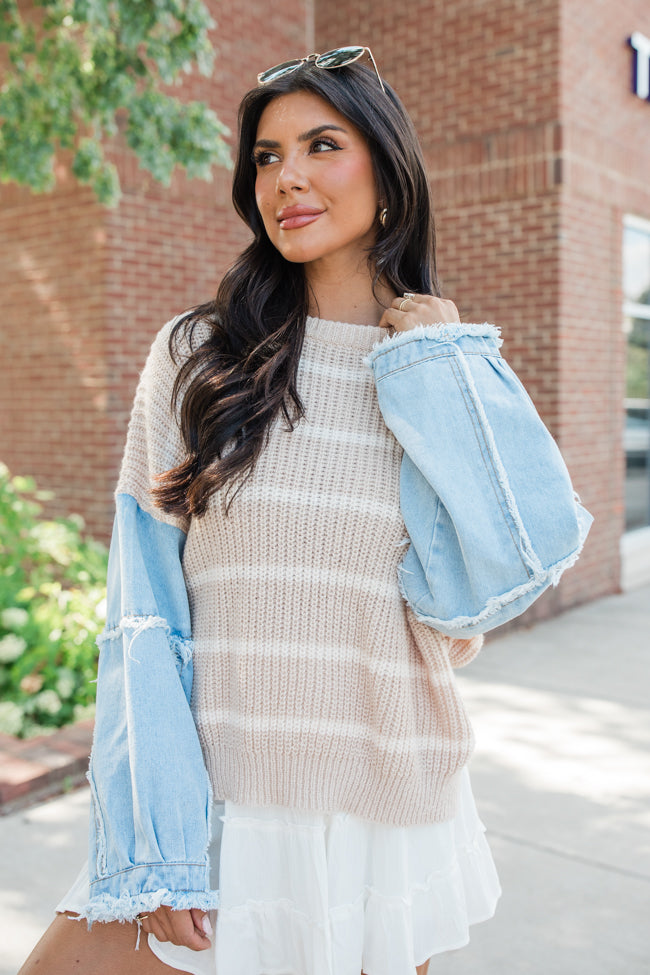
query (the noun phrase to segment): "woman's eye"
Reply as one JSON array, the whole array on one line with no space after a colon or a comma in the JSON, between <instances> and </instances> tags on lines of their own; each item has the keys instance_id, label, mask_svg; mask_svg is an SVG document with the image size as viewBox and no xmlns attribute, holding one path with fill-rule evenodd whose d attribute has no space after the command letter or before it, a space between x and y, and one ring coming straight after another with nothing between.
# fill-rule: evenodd
<instances>
[{"instance_id":1,"label":"woman's eye","mask_svg":"<svg viewBox=\"0 0 650 975\"><path fill-rule=\"evenodd\" d=\"M263 167L273 162L277 161L279 157L276 153L266 150L261 150L254 154L253 159L254 164L258 167Z\"/></svg>"},{"instance_id":2,"label":"woman's eye","mask_svg":"<svg viewBox=\"0 0 650 975\"><path fill-rule=\"evenodd\" d=\"M319 138L312 143L310 151L318 153L325 151L336 150L340 148L336 143L328 139Z\"/></svg>"},{"instance_id":3,"label":"woman's eye","mask_svg":"<svg viewBox=\"0 0 650 975\"><path fill-rule=\"evenodd\" d=\"M253 154L253 163L258 168L263 168L278 161L280 157L276 151L260 149ZM332 140L321 137L313 141L310 145L309 150L310 154L318 154L335 150L339 150L340 146Z\"/></svg>"}]
</instances>

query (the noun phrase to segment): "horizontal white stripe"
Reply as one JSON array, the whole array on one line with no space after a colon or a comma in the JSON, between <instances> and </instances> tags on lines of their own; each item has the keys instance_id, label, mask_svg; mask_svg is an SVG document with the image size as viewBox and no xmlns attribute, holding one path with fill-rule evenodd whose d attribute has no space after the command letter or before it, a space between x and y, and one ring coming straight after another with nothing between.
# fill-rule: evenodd
<instances>
[{"instance_id":1,"label":"horizontal white stripe","mask_svg":"<svg viewBox=\"0 0 650 975\"><path fill-rule=\"evenodd\" d=\"M194 659L203 655L207 657L221 656L230 657L234 654L241 657L265 658L270 660L287 661L300 661L357 664L378 676L405 678L421 678L427 669L423 661L419 666L408 660L390 660L361 656L358 647L350 647L339 644L335 645L256 641L249 639L227 639L220 640L200 640L195 642ZM449 680L441 680L440 683L451 684Z\"/></svg>"},{"instance_id":2,"label":"horizontal white stripe","mask_svg":"<svg viewBox=\"0 0 650 975\"><path fill-rule=\"evenodd\" d=\"M316 734L321 738L340 737L369 740L374 747L399 754L408 753L415 749L429 748L438 752L450 739L436 735L386 736L372 734L373 729L365 723L331 719L327 720L312 719L304 717L276 715L246 715L224 708L198 708L194 715L197 724L209 728L218 725L227 725L243 731L251 728L258 733L278 732L293 735Z\"/></svg>"},{"instance_id":3,"label":"horizontal white stripe","mask_svg":"<svg viewBox=\"0 0 650 975\"><path fill-rule=\"evenodd\" d=\"M336 379L355 382L356 384L374 386L374 381L371 373L364 368L348 368L344 366L332 365L306 357L302 357L300 361L300 369L311 374L332 379Z\"/></svg>"},{"instance_id":4,"label":"horizontal white stripe","mask_svg":"<svg viewBox=\"0 0 650 975\"><path fill-rule=\"evenodd\" d=\"M222 584L238 580L253 582L280 582L286 585L309 586L339 586L369 594L392 598L395 603L401 604L402 600L397 581L387 582L372 576L363 576L351 571L299 565L251 565L247 563L234 563L227 565L214 565L193 574L187 586L195 592L198 588L207 584Z\"/></svg>"},{"instance_id":5,"label":"horizontal white stripe","mask_svg":"<svg viewBox=\"0 0 650 975\"><path fill-rule=\"evenodd\" d=\"M398 497L395 504L385 503L370 497L360 497L344 493L292 489L280 484L264 483L260 481L249 485L247 489L247 501L271 501L275 503L285 503L290 507L300 506L340 511L348 511L363 515L386 518L391 521L401 518Z\"/></svg>"},{"instance_id":6,"label":"horizontal white stripe","mask_svg":"<svg viewBox=\"0 0 650 975\"><path fill-rule=\"evenodd\" d=\"M369 434L310 424L306 417L301 421L300 430L308 437L332 443L355 446L366 446L374 448L393 446L387 437L392 437L387 430L376 434Z\"/></svg>"}]
</instances>

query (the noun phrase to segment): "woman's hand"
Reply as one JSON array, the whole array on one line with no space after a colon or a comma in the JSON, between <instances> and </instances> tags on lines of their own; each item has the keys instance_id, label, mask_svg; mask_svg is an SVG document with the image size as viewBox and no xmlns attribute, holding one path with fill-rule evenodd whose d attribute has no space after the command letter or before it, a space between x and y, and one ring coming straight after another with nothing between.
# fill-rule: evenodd
<instances>
[{"instance_id":1,"label":"woman's hand","mask_svg":"<svg viewBox=\"0 0 650 975\"><path fill-rule=\"evenodd\" d=\"M451 300L447 300L430 295L407 293L408 297L403 296L395 298L390 307L386 309L379 323L380 327L391 328L396 332L403 332L421 325L460 322L459 314L455 305Z\"/></svg>"},{"instance_id":2,"label":"woman's hand","mask_svg":"<svg viewBox=\"0 0 650 975\"><path fill-rule=\"evenodd\" d=\"M174 944L184 946L196 951L206 950L211 944L210 937L212 930L208 913L199 909L183 910L175 910L163 904L155 911L148 914L142 911L142 917L139 922L143 932L153 934L160 942L170 942Z\"/></svg>"}]
</instances>

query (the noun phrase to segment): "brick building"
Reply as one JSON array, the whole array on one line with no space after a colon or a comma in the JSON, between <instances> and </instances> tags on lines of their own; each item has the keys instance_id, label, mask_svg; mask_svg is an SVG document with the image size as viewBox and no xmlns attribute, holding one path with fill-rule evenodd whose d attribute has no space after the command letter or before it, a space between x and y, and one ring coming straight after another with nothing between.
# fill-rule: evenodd
<instances>
[{"instance_id":1,"label":"brick building","mask_svg":"<svg viewBox=\"0 0 650 975\"><path fill-rule=\"evenodd\" d=\"M620 588L620 539L635 555L641 571L650 567L647 447L648 436L647 341L650 322L650 108L646 89L650 44L650 8L645 0L590 0L587 18L583 0L424 0L406 5L387 0L280 0L270 6L257 0L213 2L218 57L212 79L191 78L187 96L204 98L233 129L237 102L259 70L290 57L351 42L370 44L381 70L409 108L422 139L437 210L439 270L445 294L457 300L463 319L493 321L503 327L505 355L520 375L564 453L577 489L596 520L580 564L530 612L539 616ZM61 173L56 192L39 198L7 185L0 192L3 381L0 385L1 458L15 473L28 473L56 493L53 512L81 511L92 533L107 536L112 512L112 494L135 384L152 336L171 315L213 294L221 273L246 240L246 231L231 211L228 173L219 170L211 184L176 178L169 190L152 182L125 148L115 145L125 195L118 209L107 211ZM627 391L627 477L624 445L627 330L637 371L634 389Z\"/></svg>"}]
</instances>

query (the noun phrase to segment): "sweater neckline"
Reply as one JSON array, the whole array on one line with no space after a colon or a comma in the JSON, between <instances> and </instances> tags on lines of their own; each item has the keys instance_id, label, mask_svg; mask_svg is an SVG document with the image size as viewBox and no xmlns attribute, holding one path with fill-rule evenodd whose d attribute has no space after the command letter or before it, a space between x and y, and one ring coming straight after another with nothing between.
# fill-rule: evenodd
<instances>
[{"instance_id":1,"label":"sweater neckline","mask_svg":"<svg viewBox=\"0 0 650 975\"><path fill-rule=\"evenodd\" d=\"M387 330L382 327L373 325L363 325L322 319L307 315L305 327L305 336L315 341L332 346L369 350L384 337L388 335Z\"/></svg>"}]
</instances>

